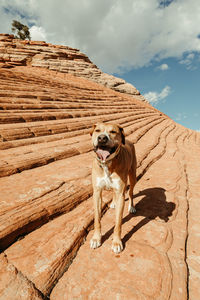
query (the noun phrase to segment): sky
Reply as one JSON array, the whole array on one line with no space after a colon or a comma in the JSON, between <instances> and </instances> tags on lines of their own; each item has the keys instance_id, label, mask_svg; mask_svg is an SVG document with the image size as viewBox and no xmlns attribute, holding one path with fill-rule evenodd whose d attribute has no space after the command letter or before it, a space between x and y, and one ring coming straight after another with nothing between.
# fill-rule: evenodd
<instances>
[{"instance_id":1,"label":"sky","mask_svg":"<svg viewBox=\"0 0 200 300\"><path fill-rule=\"evenodd\" d=\"M65 45L80 49L84 53L104 72L120 77L134 85L151 104L185 127L200 131L200 86L199 82L200 76L200 0L73 0L0 0L0 33L11 33L11 22L15 19L29 26L32 40L44 40L49 43Z\"/></svg>"}]
</instances>

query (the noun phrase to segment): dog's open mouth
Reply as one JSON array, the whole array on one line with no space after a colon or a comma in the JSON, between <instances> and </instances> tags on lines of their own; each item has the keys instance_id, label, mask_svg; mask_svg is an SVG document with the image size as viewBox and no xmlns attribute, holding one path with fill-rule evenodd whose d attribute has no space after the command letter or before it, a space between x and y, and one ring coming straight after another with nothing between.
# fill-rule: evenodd
<instances>
[{"instance_id":1,"label":"dog's open mouth","mask_svg":"<svg viewBox=\"0 0 200 300\"><path fill-rule=\"evenodd\" d=\"M99 147L98 146L94 148L94 150L96 153L99 159L103 161L106 161L107 158L117 150L117 146L111 148L107 147L101 147L103 146Z\"/></svg>"}]
</instances>

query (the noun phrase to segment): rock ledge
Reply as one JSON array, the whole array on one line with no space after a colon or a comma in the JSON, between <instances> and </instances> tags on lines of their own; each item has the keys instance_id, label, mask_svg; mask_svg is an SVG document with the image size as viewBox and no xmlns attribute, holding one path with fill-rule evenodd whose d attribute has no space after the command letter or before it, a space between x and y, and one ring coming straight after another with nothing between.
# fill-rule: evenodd
<instances>
[{"instance_id":1,"label":"rock ledge","mask_svg":"<svg viewBox=\"0 0 200 300\"><path fill-rule=\"evenodd\" d=\"M136 97L141 100L146 101L144 98L134 86L129 83L126 83L123 79L104 73L94 64L90 60L87 56L76 49L65 46L60 46L47 43L43 41L29 41L27 40L23 41L16 39L15 40L13 35L5 34L0 34L0 68L10 68L16 66L23 66L27 65L35 67L41 67L60 72L72 74L76 76L83 77L101 84L119 92L128 94Z\"/></svg>"}]
</instances>

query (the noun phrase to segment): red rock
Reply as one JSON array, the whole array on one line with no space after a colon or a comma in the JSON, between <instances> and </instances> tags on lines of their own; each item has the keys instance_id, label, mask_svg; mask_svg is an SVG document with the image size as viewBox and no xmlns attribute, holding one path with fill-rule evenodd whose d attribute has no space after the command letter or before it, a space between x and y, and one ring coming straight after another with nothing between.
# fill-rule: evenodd
<instances>
[{"instance_id":1,"label":"red rock","mask_svg":"<svg viewBox=\"0 0 200 300\"><path fill-rule=\"evenodd\" d=\"M6 56L0 48L0 59L7 63L1 66L3 67L16 66L16 64L21 65L28 65L30 66L47 68L53 70L66 73L70 73L74 75L82 77L86 77L98 83L102 83L102 84L120 92L125 93L132 95L138 95L139 93L133 85L128 84L122 79L104 73L94 65L86 55L82 53L78 50L66 46L62 46L49 44L43 41L23 41L14 39L14 35L1 35L0 40L2 44L2 48L8 47L6 53L10 53ZM141 96L139 100L144 100ZM9 41L11 43L6 43Z\"/></svg>"},{"instance_id":2,"label":"red rock","mask_svg":"<svg viewBox=\"0 0 200 300\"><path fill-rule=\"evenodd\" d=\"M0 298L5 299L21 299L21 291L27 291L27 299L38 299L46 297L53 299L116 299L198 299L200 283L199 278L200 267L199 260L199 191L200 169L198 163L200 152L200 134L179 125L143 100L138 91L133 88L132 96L126 94L131 87L121 79L103 73L83 54L78 50L63 46L57 46L40 42L19 41L8 35L0 35L1 41L0 60L2 68L0 74L0 200L0 246L3 253L0 258L3 282ZM104 194L104 214L102 224L104 236L102 247L93 251L89 247L93 218L91 177L92 147L89 132L92 125L100 121L116 122L123 127L129 140L135 143L137 158L137 170L138 182L135 189L135 199L137 214L133 216L127 214L127 206L124 213L124 222L122 229L125 248L121 254L115 256L110 249L115 216L114 210L108 209L111 198L110 192ZM124 94L110 89L126 89ZM9 291L4 288L9 285Z\"/></svg>"},{"instance_id":3,"label":"red rock","mask_svg":"<svg viewBox=\"0 0 200 300\"><path fill-rule=\"evenodd\" d=\"M43 299L42 295L27 278L23 276L23 274L16 269L10 262L8 262L7 258L4 254L0 254L0 279L1 277L0 284L0 299L3 300L14 300L12 299L21 300L36 300Z\"/></svg>"}]
</instances>

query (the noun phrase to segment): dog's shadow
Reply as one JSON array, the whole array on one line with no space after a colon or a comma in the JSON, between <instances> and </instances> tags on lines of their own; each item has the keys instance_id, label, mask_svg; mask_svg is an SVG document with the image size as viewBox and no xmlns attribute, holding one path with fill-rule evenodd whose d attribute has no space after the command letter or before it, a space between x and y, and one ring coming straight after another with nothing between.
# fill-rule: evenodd
<instances>
[{"instance_id":1,"label":"dog's shadow","mask_svg":"<svg viewBox=\"0 0 200 300\"><path fill-rule=\"evenodd\" d=\"M141 196L145 196L135 205L136 210L136 214L129 214L124 217L122 221L122 225L129 221L131 219L138 216L143 216L144 218L125 235L122 240L124 247L127 241L131 238L133 234L141 228L152 220L158 217L168 223L169 218L172 214L176 206L173 202L167 202L166 200L165 189L158 187L155 188L151 188L141 191L137 194L134 195L134 199ZM113 226L110 230L105 233L102 237L102 242L106 241L111 235L113 232L114 228Z\"/></svg>"}]
</instances>

